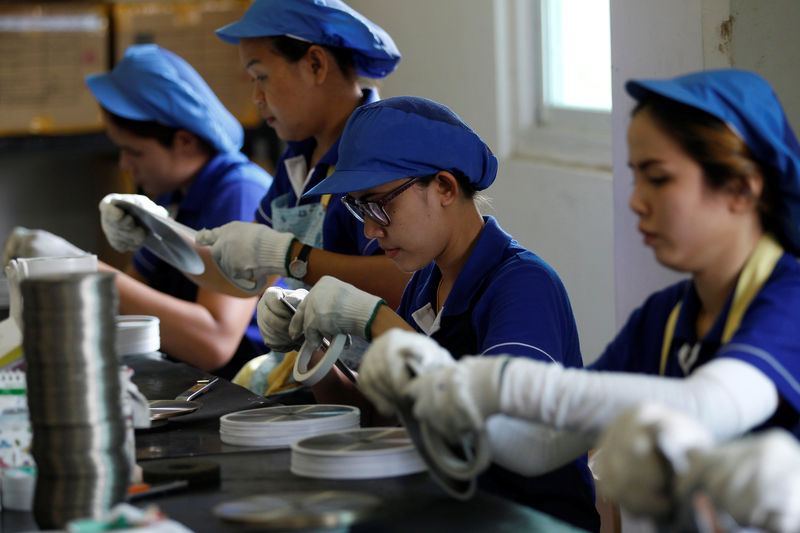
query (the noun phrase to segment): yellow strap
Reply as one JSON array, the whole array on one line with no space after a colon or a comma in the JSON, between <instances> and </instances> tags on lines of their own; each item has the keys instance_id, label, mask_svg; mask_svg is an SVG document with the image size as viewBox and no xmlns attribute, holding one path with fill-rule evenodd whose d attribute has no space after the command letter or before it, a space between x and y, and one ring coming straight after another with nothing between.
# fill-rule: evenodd
<instances>
[{"instance_id":1,"label":"yellow strap","mask_svg":"<svg viewBox=\"0 0 800 533\"><path fill-rule=\"evenodd\" d=\"M664 339L662 343L661 358L659 368L659 375L664 375L672 339L674 334L675 327L682 303L680 300L671 312L667 321L664 335Z\"/></svg>"},{"instance_id":2,"label":"yellow strap","mask_svg":"<svg viewBox=\"0 0 800 533\"><path fill-rule=\"evenodd\" d=\"M783 249L771 235L764 234L746 263L740 275L736 285L733 301L725 323L721 340L722 344L727 343L738 329L744 314L751 301L756 296L772 273L777 262L784 253ZM674 334L675 327L681 305L679 301L668 317L663 338L659 374L664 375L667 359Z\"/></svg>"},{"instance_id":3,"label":"yellow strap","mask_svg":"<svg viewBox=\"0 0 800 533\"><path fill-rule=\"evenodd\" d=\"M332 194L324 194L321 198L320 203L322 204L324 208L328 208L327 207L332 197ZM327 175L326 173L326 178L332 174L335 170L335 166L333 165L329 165L328 168Z\"/></svg>"},{"instance_id":4,"label":"yellow strap","mask_svg":"<svg viewBox=\"0 0 800 533\"><path fill-rule=\"evenodd\" d=\"M288 381L292 378L295 361L298 355L296 351L292 351L285 354L284 359L275 368L271 370L267 377L267 389L264 395L269 395L278 392L298 387L299 383L292 381Z\"/></svg>"}]
</instances>

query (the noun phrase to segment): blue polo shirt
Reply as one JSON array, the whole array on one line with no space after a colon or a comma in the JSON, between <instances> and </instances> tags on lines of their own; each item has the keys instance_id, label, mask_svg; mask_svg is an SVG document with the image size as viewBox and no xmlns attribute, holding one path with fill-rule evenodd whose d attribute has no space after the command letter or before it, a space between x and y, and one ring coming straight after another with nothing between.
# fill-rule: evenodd
<instances>
[{"instance_id":1,"label":"blue polo shirt","mask_svg":"<svg viewBox=\"0 0 800 533\"><path fill-rule=\"evenodd\" d=\"M469 354L493 355L506 354L559 363L567 367L583 367L576 325L567 293L559 277L549 265L532 252L522 247L498 225L493 217L485 216L483 229L466 263L460 272L437 320L432 317L441 272L434 263L415 273L404 291L398 314L419 331L429 335L447 349L456 359ZM599 530L599 521L594 502L594 486L585 456L563 467L544 475L527 478L494 464L478 479L481 488L544 512L589 531Z\"/></svg>"},{"instance_id":2,"label":"blue polo shirt","mask_svg":"<svg viewBox=\"0 0 800 533\"><path fill-rule=\"evenodd\" d=\"M376 240L364 237L364 225L351 215L340 199L345 194L333 194L326 210L323 228L323 249L340 254L368 256L381 252ZM318 203L323 199L321 195L298 198L290 180L285 164L287 160L304 155L308 164L316 146L316 139L310 138L302 141L287 143L287 148L277 163L273 185L261 201L255 216L256 221L272 227L272 202L278 197L289 194L288 206ZM314 168L311 177L304 187L304 192L311 189L329 175L329 171L337 164L339 141L338 138ZM379 101L378 92L371 88L363 88L362 105Z\"/></svg>"},{"instance_id":3,"label":"blue polo shirt","mask_svg":"<svg viewBox=\"0 0 800 533\"><path fill-rule=\"evenodd\" d=\"M695 326L700 308L700 301L693 282L688 280L677 283L650 296L643 305L632 313L624 327L606 349L600 358L591 365L591 369L653 374L658 374L665 329L669 315L678 302L682 302L665 368L665 375L676 377L686 376L713 358L728 357L748 362L760 370L775 383L781 397L778 410L762 427L782 427L792 432L800 439L800 326L800 264L794 256L784 253L776 264L772 273L745 311L738 329L727 344L721 344L722 334L733 299L733 291L718 318L702 339L697 338ZM685 344L693 346L700 343L696 361L683 369L677 354Z\"/></svg>"},{"instance_id":4,"label":"blue polo shirt","mask_svg":"<svg viewBox=\"0 0 800 533\"><path fill-rule=\"evenodd\" d=\"M219 153L207 163L193 181L185 195L176 191L159 196L155 202L170 209L175 220L194 229L213 228L235 220L252 221L252 215L259 201L267 192L272 180L269 174L241 153ZM179 271L160 259L144 247L133 255L133 266L147 281L149 286L174 297L193 302L197 300L197 286ZM214 373L225 377L232 377L239 368L251 358L268 351L260 336L255 313L246 332L245 338L231 361ZM177 212L173 208L177 202Z\"/></svg>"}]
</instances>

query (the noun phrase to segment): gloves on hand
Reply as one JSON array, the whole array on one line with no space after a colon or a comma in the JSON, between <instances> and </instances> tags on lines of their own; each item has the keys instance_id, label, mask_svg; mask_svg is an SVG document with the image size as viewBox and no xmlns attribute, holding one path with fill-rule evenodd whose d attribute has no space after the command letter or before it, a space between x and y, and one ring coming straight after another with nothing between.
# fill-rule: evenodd
<instances>
[{"instance_id":1,"label":"gloves on hand","mask_svg":"<svg viewBox=\"0 0 800 533\"><path fill-rule=\"evenodd\" d=\"M386 304L384 300L330 276L323 276L313 287L297 308L297 312L291 321L289 329L290 336L295 339L304 334L307 342L315 346L322 342L323 337L331 338L339 333L350 334L369 339L367 327L377 312L379 305Z\"/></svg>"},{"instance_id":2,"label":"gloves on hand","mask_svg":"<svg viewBox=\"0 0 800 533\"><path fill-rule=\"evenodd\" d=\"M13 259L20 257L67 257L87 255L85 251L75 246L63 238L44 230L23 228L18 226L14 228L5 241L2 254L2 266L6 265Z\"/></svg>"},{"instance_id":3,"label":"gloves on hand","mask_svg":"<svg viewBox=\"0 0 800 533\"><path fill-rule=\"evenodd\" d=\"M416 418L427 423L449 441L456 443L463 434L477 432L484 429L486 418L500 411L500 388L503 370L512 357L506 356L475 356L462 358L456 365L446 366L431 373L425 374L412 381L406 389L405 394L415 399L413 412Z\"/></svg>"},{"instance_id":4,"label":"gloves on hand","mask_svg":"<svg viewBox=\"0 0 800 533\"><path fill-rule=\"evenodd\" d=\"M296 310L308 293L306 289L288 290L277 287L269 287L259 300L257 308L257 320L260 332L265 344L275 351L286 352L299 349L303 341L302 337L296 339L291 337L289 333L289 325L295 313L291 311L281 299L285 298Z\"/></svg>"},{"instance_id":5,"label":"gloves on hand","mask_svg":"<svg viewBox=\"0 0 800 533\"><path fill-rule=\"evenodd\" d=\"M450 353L432 339L424 335L398 329L391 329L378 337L365 352L359 368L359 389L375 406L380 412L387 416L394 414L398 404L410 401L402 395L408 384L417 376L431 372L439 368L456 364Z\"/></svg>"},{"instance_id":6,"label":"gloves on hand","mask_svg":"<svg viewBox=\"0 0 800 533\"><path fill-rule=\"evenodd\" d=\"M101 226L111 246L119 252L134 251L139 249L144 243L148 231L139 224L135 218L113 203L114 200L124 200L135 204L159 217L169 217L168 212L164 207L160 206L145 196L134 194L119 194L114 193L106 195L101 201L99 207L101 218Z\"/></svg>"},{"instance_id":7,"label":"gloves on hand","mask_svg":"<svg viewBox=\"0 0 800 533\"><path fill-rule=\"evenodd\" d=\"M680 479L678 485L684 493L695 487L705 490L717 508L726 511L742 526L752 526L776 533L787 533L800 531L800 447L795 437L783 430L774 429L763 433L731 441L712 449L696 450L689 452L691 462L690 473Z\"/></svg>"},{"instance_id":8,"label":"gloves on hand","mask_svg":"<svg viewBox=\"0 0 800 533\"><path fill-rule=\"evenodd\" d=\"M259 292L266 284L266 276L272 274L287 276L287 256L295 236L287 232L279 232L266 225L239 221L234 221L213 229L204 229L197 232L195 239L196 244L202 246L211 246L211 255L220 272L237 287L245 291L253 293Z\"/></svg>"},{"instance_id":9,"label":"gloves on hand","mask_svg":"<svg viewBox=\"0 0 800 533\"><path fill-rule=\"evenodd\" d=\"M605 496L619 503L633 514L664 518L673 513L679 504L681 495L674 491L674 477L689 470L689 452L707 448L713 443L711 433L697 421L689 416L660 404L646 403L622 414L606 429L598 444L600 450L595 456L593 470L598 477L598 486Z\"/></svg>"}]
</instances>

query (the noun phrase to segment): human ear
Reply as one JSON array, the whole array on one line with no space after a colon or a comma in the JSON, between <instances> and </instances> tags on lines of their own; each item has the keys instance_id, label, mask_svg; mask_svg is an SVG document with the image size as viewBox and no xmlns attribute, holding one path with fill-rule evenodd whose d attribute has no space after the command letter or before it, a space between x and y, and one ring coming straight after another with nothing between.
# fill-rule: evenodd
<instances>
[{"instance_id":1,"label":"human ear","mask_svg":"<svg viewBox=\"0 0 800 533\"><path fill-rule=\"evenodd\" d=\"M185 150L189 148L194 148L198 144L198 140L196 136L187 130L179 129L174 133L173 140L173 146L181 150Z\"/></svg>"},{"instance_id":2,"label":"human ear","mask_svg":"<svg viewBox=\"0 0 800 533\"><path fill-rule=\"evenodd\" d=\"M434 181L436 186L436 190L440 197L442 206L448 205L454 202L459 193L459 185L457 179L450 172L444 171L438 172Z\"/></svg>"},{"instance_id":3,"label":"human ear","mask_svg":"<svg viewBox=\"0 0 800 533\"><path fill-rule=\"evenodd\" d=\"M742 176L735 180L729 188L731 195L731 206L734 211L740 211L752 209L756 206L762 197L764 185L764 179L762 175L759 171L755 170L746 175Z\"/></svg>"},{"instance_id":4,"label":"human ear","mask_svg":"<svg viewBox=\"0 0 800 533\"><path fill-rule=\"evenodd\" d=\"M330 58L326 50L318 45L312 45L307 51L304 59L306 60L316 83L321 83L325 80L330 64Z\"/></svg>"}]
</instances>

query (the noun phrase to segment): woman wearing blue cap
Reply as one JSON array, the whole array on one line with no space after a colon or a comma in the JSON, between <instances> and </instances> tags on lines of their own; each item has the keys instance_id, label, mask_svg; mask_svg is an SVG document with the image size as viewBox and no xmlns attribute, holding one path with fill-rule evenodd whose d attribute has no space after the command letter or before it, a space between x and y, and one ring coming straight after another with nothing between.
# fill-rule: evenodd
<instances>
[{"instance_id":1,"label":"woman wearing blue cap","mask_svg":"<svg viewBox=\"0 0 800 533\"><path fill-rule=\"evenodd\" d=\"M350 216L336 194L304 194L332 173L337 161L339 137L350 114L361 105L378 100L377 90L360 86L359 76L382 79L393 71L402 57L391 38L384 30L339 0L255 0L240 20L215 31L223 41L237 45L243 66L254 82L252 97L265 121L288 146L277 163L273 185L254 211L256 224L237 221L197 233L196 240L207 267L201 276L189 276L204 288L239 296L257 294L281 277L292 287L308 287L325 275L334 275L397 304L409 277L383 255L375 240L364 236L362 224ZM141 245L130 225L107 225L106 234L122 247L135 248ZM283 368L294 360L290 357L283 359ZM251 381L250 387L261 392L258 385ZM275 361L283 355L274 353Z\"/></svg>"},{"instance_id":2,"label":"woman wearing blue cap","mask_svg":"<svg viewBox=\"0 0 800 533\"><path fill-rule=\"evenodd\" d=\"M516 454L520 471L543 472L585 451L600 431L626 409L646 400L661 402L698 419L718 440L766 427L782 427L800 437L800 265L795 257L800 251L800 146L772 89L761 77L749 72L730 69L691 74L668 80L633 80L625 88L638 101L628 131L629 159L635 178L630 205L639 218L638 228L660 263L691 275L689 279L652 294L634 314L590 370L569 369L518 358L463 358L459 363L412 380L392 379L384 369L408 344L419 346L420 338L394 338L392 344L373 345L362 363L364 387L378 401L391 401L399 395L415 398L414 413L452 438L464 431L484 427L486 418L497 412L530 421L542 430L526 444L530 453Z\"/></svg>"},{"instance_id":3,"label":"woman wearing blue cap","mask_svg":"<svg viewBox=\"0 0 800 533\"><path fill-rule=\"evenodd\" d=\"M195 229L223 224L233 220L250 220L259 198L265 194L272 180L269 175L239 152L244 132L237 120L231 115L196 71L180 57L155 44L131 46L117 65L108 73L90 75L86 81L103 110L107 134L120 149L119 166L129 173L147 195L108 195L100 204L103 228L132 221L112 200L124 196L156 214L167 215L167 207L177 221ZM161 349L170 356L225 377L231 377L250 358L265 351L255 320L255 298L242 299L199 288L181 273L144 247L134 253L129 267L115 276L121 314L155 315L160 319ZM4 260L17 256L74 254L83 252L48 232L17 229L7 241ZM111 244L122 252L128 249L112 238ZM100 270L113 270L110 266L100 263Z\"/></svg>"},{"instance_id":4,"label":"woman wearing blue cap","mask_svg":"<svg viewBox=\"0 0 800 533\"><path fill-rule=\"evenodd\" d=\"M452 357L475 353L491 356L502 353L573 367L582 366L577 330L567 293L557 274L543 260L521 246L502 230L493 217L479 214L477 193L491 185L497 173L497 159L479 136L445 106L422 98L396 97L363 106L353 113L342 134L336 171L307 194L346 193L341 201L364 226L364 230L404 272L414 272L396 313L380 298L330 276L322 278L309 292L293 291L288 295L298 303L296 314L291 319L281 305L282 290L268 288L259 303L258 321L266 344L295 347L302 335L310 344L342 332L369 339L395 326L429 335L437 349L430 352L409 347L404 356L385 360L388 373L406 373L407 362L419 374L443 364L454 364ZM590 531L600 524L593 503L593 487L585 456L547 475L528 479L496 464L478 481L482 488L554 515ZM312 388L317 400L367 405L336 368Z\"/></svg>"},{"instance_id":5,"label":"woman wearing blue cap","mask_svg":"<svg viewBox=\"0 0 800 533\"><path fill-rule=\"evenodd\" d=\"M398 301L408 277L381 254L376 242L363 236L363 225L351 217L338 198L329 194L303 195L332 172L337 160L339 137L350 114L359 106L379 99L375 89L360 87L359 76L382 79L394 70L401 57L389 34L339 0L255 0L240 20L216 30L219 38L238 47L242 64L253 81L253 98L266 122L288 146L276 165L275 181L254 213L257 224L236 222L197 233L197 245L212 247L200 251L216 265L195 279L203 286L234 294L255 294L282 275L292 287L310 286L324 274L331 274L353 282L392 301ZM124 240L131 230L119 227L117 240Z\"/></svg>"},{"instance_id":6,"label":"woman wearing blue cap","mask_svg":"<svg viewBox=\"0 0 800 533\"><path fill-rule=\"evenodd\" d=\"M242 64L253 80L253 98L266 122L289 145L277 164L275 182L255 214L257 225L232 224L197 234L197 244L212 245L210 253L222 273L240 289L256 292L263 290L269 276L283 275L294 288L311 286L324 275L333 275L352 282L391 301L397 301L408 278L381 254L376 242L364 236L363 226L349 215L337 196L306 193L332 173L337 162L339 137L349 116L359 106L379 99L375 88L361 88L358 77L383 78L395 70L401 56L390 36L381 28L339 0L256 0L240 20L217 30L217 34L222 40L238 46Z\"/></svg>"}]
</instances>

